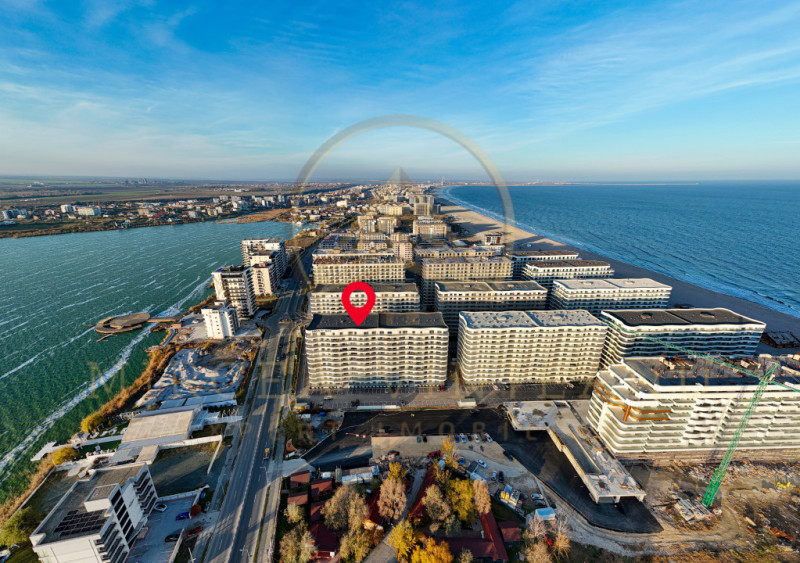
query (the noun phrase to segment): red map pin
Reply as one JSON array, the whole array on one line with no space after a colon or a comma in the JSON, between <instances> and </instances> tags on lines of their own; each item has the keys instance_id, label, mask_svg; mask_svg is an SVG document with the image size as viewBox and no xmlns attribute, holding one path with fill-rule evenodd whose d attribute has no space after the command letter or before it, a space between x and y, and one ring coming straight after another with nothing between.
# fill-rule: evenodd
<instances>
[{"instance_id":1,"label":"red map pin","mask_svg":"<svg viewBox=\"0 0 800 563\"><path fill-rule=\"evenodd\" d=\"M372 287L367 283L360 281L355 281L346 286L341 296L342 303L345 309L353 321L360 326L369 314L374 306L376 299L375 293ZM356 291L361 291L365 293L367 297L366 305L360 307L356 307L351 304L350 299L351 294Z\"/></svg>"}]
</instances>

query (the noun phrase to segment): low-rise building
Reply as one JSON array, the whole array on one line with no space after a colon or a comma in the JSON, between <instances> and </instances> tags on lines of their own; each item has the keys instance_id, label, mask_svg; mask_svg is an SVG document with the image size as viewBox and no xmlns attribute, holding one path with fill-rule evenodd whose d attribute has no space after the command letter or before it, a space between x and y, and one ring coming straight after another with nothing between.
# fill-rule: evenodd
<instances>
[{"instance_id":1,"label":"low-rise building","mask_svg":"<svg viewBox=\"0 0 800 563\"><path fill-rule=\"evenodd\" d=\"M204 307L200 310L204 320L207 336L207 338L219 340L232 337L239 329L238 315L235 308L224 302L219 301L210 307Z\"/></svg>"},{"instance_id":2,"label":"low-rise building","mask_svg":"<svg viewBox=\"0 0 800 563\"><path fill-rule=\"evenodd\" d=\"M588 417L590 423L609 449L618 457L630 460L651 460L662 463L670 463L677 458L683 461L711 461L720 458L731 442L758 386L758 381L774 362L770 357L740 362L741 366L756 374L758 378L701 358L650 357L646 358L626 358L600 371L595 381ZM790 360L791 364L784 363L775 375L781 386L769 384L765 389L740 437L737 447L737 455L748 459L783 460L800 460L800 434L796 430L800 424L800 361Z\"/></svg>"},{"instance_id":3,"label":"low-rise building","mask_svg":"<svg viewBox=\"0 0 800 563\"><path fill-rule=\"evenodd\" d=\"M448 331L440 313L380 313L369 315L359 327L348 315L315 315L306 330L305 349L308 368L309 385L313 388L335 388L408 385L431 386L444 384L447 372Z\"/></svg>"},{"instance_id":4,"label":"low-rise building","mask_svg":"<svg viewBox=\"0 0 800 563\"><path fill-rule=\"evenodd\" d=\"M79 206L75 208L76 213L80 216L98 216L102 214L101 208L96 206Z\"/></svg>"},{"instance_id":5,"label":"low-rise building","mask_svg":"<svg viewBox=\"0 0 800 563\"><path fill-rule=\"evenodd\" d=\"M422 299L424 308L429 309L434 305L436 289L434 284L438 281L456 280L461 281L496 280L509 280L511 276L511 262L506 256L466 256L468 257L445 258L427 258L422 260L421 272L422 284Z\"/></svg>"},{"instance_id":6,"label":"low-rise building","mask_svg":"<svg viewBox=\"0 0 800 563\"><path fill-rule=\"evenodd\" d=\"M405 262L399 259L392 251L370 252L349 251L351 252L319 251L313 254L313 267L314 283L319 284L348 284L355 281L374 282L403 282L405 278Z\"/></svg>"},{"instance_id":7,"label":"low-rise building","mask_svg":"<svg viewBox=\"0 0 800 563\"><path fill-rule=\"evenodd\" d=\"M125 561L138 534L144 525L157 499L156 491L147 466L143 464L109 469L95 470L86 478L78 479L29 537L34 551L41 560L51 563L94 562L107 561L113 563L120 563Z\"/></svg>"},{"instance_id":8,"label":"low-rise building","mask_svg":"<svg viewBox=\"0 0 800 563\"><path fill-rule=\"evenodd\" d=\"M676 355L696 353L737 357L754 355L765 327L765 323L742 316L727 309L718 308L714 309L673 309L619 310L603 311L598 317L610 327L603 353L603 366L615 364L625 357L657 356L661 354ZM687 352L682 352L673 347L683 348Z\"/></svg>"},{"instance_id":9,"label":"low-rise building","mask_svg":"<svg viewBox=\"0 0 800 563\"><path fill-rule=\"evenodd\" d=\"M376 297L375 303L371 311L375 313L386 312L420 312L420 297L416 285L412 283L372 283L371 285ZM319 286L309 294L310 313L314 314L329 315L343 315L347 314L342 301L342 293L348 284L328 284ZM362 307L366 304L367 298L364 292L358 291L350 294L350 303L356 307Z\"/></svg>"},{"instance_id":10,"label":"low-rise building","mask_svg":"<svg viewBox=\"0 0 800 563\"><path fill-rule=\"evenodd\" d=\"M608 279L576 279L554 280L550 296L550 307L554 309L584 309L593 314L599 314L604 310L627 309L654 309L667 307L671 293L671 287L648 278L612 278Z\"/></svg>"},{"instance_id":11,"label":"low-rise building","mask_svg":"<svg viewBox=\"0 0 800 563\"><path fill-rule=\"evenodd\" d=\"M547 291L535 282L527 281L505 281L473 282L446 281L435 283L435 294L434 309L442 313L444 321L448 326L452 336L458 333L459 313L463 311L481 311L540 310L546 308L547 296Z\"/></svg>"},{"instance_id":12,"label":"low-rise building","mask_svg":"<svg viewBox=\"0 0 800 563\"><path fill-rule=\"evenodd\" d=\"M552 261L532 261L527 263L523 269L522 278L535 281L549 290L555 280L564 279L597 278L611 278L615 273L608 262L593 260L554 260Z\"/></svg>"},{"instance_id":13,"label":"low-rise building","mask_svg":"<svg viewBox=\"0 0 800 563\"><path fill-rule=\"evenodd\" d=\"M592 379L599 368L607 327L585 310L558 311L461 312L459 316L459 324L457 356L463 380L469 384L486 384L500 381L508 383L557 382Z\"/></svg>"},{"instance_id":14,"label":"low-rise building","mask_svg":"<svg viewBox=\"0 0 800 563\"><path fill-rule=\"evenodd\" d=\"M529 262L552 261L565 261L578 260L579 256L578 252L570 250L553 250L531 251L514 250L508 252L507 255L512 262L512 270L514 279L522 279L522 275L525 267Z\"/></svg>"}]
</instances>

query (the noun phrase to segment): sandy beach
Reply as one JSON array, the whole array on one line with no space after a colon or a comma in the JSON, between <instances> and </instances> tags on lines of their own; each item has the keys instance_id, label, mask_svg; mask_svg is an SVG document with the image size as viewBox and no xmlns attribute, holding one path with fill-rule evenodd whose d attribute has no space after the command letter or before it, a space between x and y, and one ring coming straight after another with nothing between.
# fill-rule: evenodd
<instances>
[{"instance_id":1,"label":"sandy beach","mask_svg":"<svg viewBox=\"0 0 800 563\"><path fill-rule=\"evenodd\" d=\"M580 253L581 258L600 260L610 263L617 278L638 277L646 277L669 285L673 288L670 304L689 305L693 307L710 308L717 307L729 309L744 316L767 323L767 331L790 331L800 337L800 318L785 314L746 300L713 291L664 275L641 268L540 236L511 225L506 224L453 203L437 195L442 204L441 213L452 215L460 227L476 236L484 232L499 231L504 232L504 242L513 243L516 249L527 250L573 249ZM793 349L775 349L761 343L758 352L785 354Z\"/></svg>"}]
</instances>

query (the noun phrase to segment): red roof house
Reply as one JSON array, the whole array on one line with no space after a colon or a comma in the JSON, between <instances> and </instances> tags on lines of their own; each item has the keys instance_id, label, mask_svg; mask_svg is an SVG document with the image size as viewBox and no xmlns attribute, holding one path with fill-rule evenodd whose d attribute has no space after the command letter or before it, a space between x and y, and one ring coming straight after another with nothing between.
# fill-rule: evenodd
<instances>
[{"instance_id":1,"label":"red roof house","mask_svg":"<svg viewBox=\"0 0 800 563\"><path fill-rule=\"evenodd\" d=\"M321 521L322 517L322 511L321 513L322 508L326 503L326 501L317 502L311 503L310 508L310 518L311 522Z\"/></svg>"},{"instance_id":2,"label":"red roof house","mask_svg":"<svg viewBox=\"0 0 800 563\"><path fill-rule=\"evenodd\" d=\"M322 493L330 492L333 491L333 478L329 478L325 479L316 480L311 482L311 494L314 499L318 499Z\"/></svg>"},{"instance_id":3,"label":"red roof house","mask_svg":"<svg viewBox=\"0 0 800 563\"><path fill-rule=\"evenodd\" d=\"M339 538L322 523L318 522L311 525L309 529L311 535L314 539L314 544L316 551L313 559L317 560L326 561L335 557L339 548Z\"/></svg>"},{"instance_id":4,"label":"red roof house","mask_svg":"<svg viewBox=\"0 0 800 563\"><path fill-rule=\"evenodd\" d=\"M516 522L510 521L505 521L497 523L500 530L504 543L514 543L522 541L522 531L520 527Z\"/></svg>"},{"instance_id":5,"label":"red roof house","mask_svg":"<svg viewBox=\"0 0 800 563\"><path fill-rule=\"evenodd\" d=\"M308 503L309 497L307 492L303 491L297 493L289 494L287 498L287 504L304 505Z\"/></svg>"},{"instance_id":6,"label":"red roof house","mask_svg":"<svg viewBox=\"0 0 800 563\"><path fill-rule=\"evenodd\" d=\"M305 471L294 474L290 476L290 488L294 488L309 483L310 479L310 471Z\"/></svg>"}]
</instances>

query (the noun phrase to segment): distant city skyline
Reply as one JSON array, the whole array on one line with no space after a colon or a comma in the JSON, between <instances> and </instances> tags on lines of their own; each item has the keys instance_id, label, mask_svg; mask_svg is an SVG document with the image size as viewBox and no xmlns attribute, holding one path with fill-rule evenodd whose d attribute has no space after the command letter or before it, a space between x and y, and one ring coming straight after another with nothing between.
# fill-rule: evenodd
<instances>
[{"instance_id":1,"label":"distant city skyline","mask_svg":"<svg viewBox=\"0 0 800 563\"><path fill-rule=\"evenodd\" d=\"M795 2L611 3L514 3L500 8L485 3L439 6L415 2L394 6L348 3L331 8L283 4L260 8L244 3L199 2L180 7L149 1L36 2L0 1L0 175L55 175L293 181L308 157L333 134L363 119L401 113L436 119L461 131L488 152L507 181L673 181L800 178L800 115L797 92L800 81L800 4ZM311 181L342 178L387 178L401 165L412 179L488 180L480 166L461 147L431 132L396 128L370 132L343 144L319 168Z\"/></svg>"}]
</instances>

